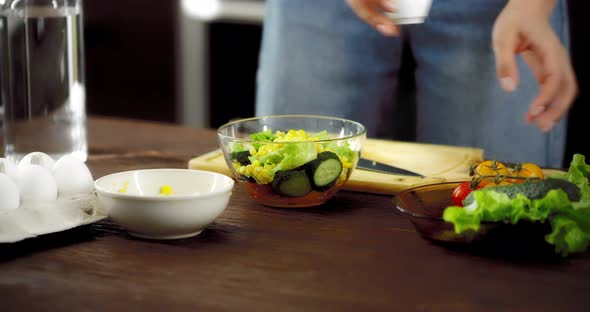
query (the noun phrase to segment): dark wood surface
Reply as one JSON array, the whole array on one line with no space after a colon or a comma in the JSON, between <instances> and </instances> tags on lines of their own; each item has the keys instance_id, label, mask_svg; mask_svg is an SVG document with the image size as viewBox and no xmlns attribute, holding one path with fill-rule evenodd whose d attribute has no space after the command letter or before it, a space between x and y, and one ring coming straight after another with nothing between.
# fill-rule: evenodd
<instances>
[{"instance_id":1,"label":"dark wood surface","mask_svg":"<svg viewBox=\"0 0 590 312\"><path fill-rule=\"evenodd\" d=\"M0 311L114 311L118 310L167 311L350 311L588 311L587 296L590 290L590 257L586 254L564 259L547 254L523 250L471 250L443 247L422 239L407 220L392 209L392 197L342 191L326 205L312 209L289 210L264 207L252 201L240 187L236 187L227 209L217 221L197 237L172 241L151 241L132 238L108 219L98 223L13 244L0 245ZM189 158L217 148L215 131L136 121L93 118L89 121L90 156L87 162L95 178L111 173L129 169L167 167L186 168Z\"/></svg>"}]
</instances>

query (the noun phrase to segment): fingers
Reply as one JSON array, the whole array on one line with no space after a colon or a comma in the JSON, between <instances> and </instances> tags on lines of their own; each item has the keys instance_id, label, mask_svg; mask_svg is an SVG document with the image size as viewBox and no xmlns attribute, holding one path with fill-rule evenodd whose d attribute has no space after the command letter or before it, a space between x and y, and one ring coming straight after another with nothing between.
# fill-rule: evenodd
<instances>
[{"instance_id":1,"label":"fingers","mask_svg":"<svg viewBox=\"0 0 590 312\"><path fill-rule=\"evenodd\" d=\"M540 85L540 89L539 93L530 105L529 111L525 117L527 122L536 122L541 130L546 131L550 130L554 124L553 120L547 120L547 113L551 111L553 102L559 90L560 84L560 77L555 73L547 75Z\"/></svg>"},{"instance_id":2,"label":"fingers","mask_svg":"<svg viewBox=\"0 0 590 312\"><path fill-rule=\"evenodd\" d=\"M384 35L389 36L395 36L399 35L399 29L395 23L389 18L383 15L382 11L391 12L395 11L395 0L346 0L348 4L353 10L358 17L368 24L375 28Z\"/></svg>"},{"instance_id":3,"label":"fingers","mask_svg":"<svg viewBox=\"0 0 590 312\"><path fill-rule=\"evenodd\" d=\"M495 22L492 35L492 41L497 67L497 76L503 89L508 92L514 91L519 84L518 68L515 55L521 54L539 83L539 92L530 105L529 109L525 116L525 122L533 123L544 132L551 130L554 126L566 113L570 107L577 92L577 86L575 78L567 52L544 17L536 20L528 21L522 15L522 10L516 10L508 5Z\"/></svg>"},{"instance_id":4,"label":"fingers","mask_svg":"<svg viewBox=\"0 0 590 312\"><path fill-rule=\"evenodd\" d=\"M566 51L563 47L559 46L555 55L547 55L543 65L546 72L544 79L541 82L541 88L539 94L533 101L528 112L525 117L525 120L530 123L534 123L540 129L545 132L551 130L554 126L566 113L569 109L577 93L578 89L573 69L570 62Z\"/></svg>"},{"instance_id":5,"label":"fingers","mask_svg":"<svg viewBox=\"0 0 590 312\"><path fill-rule=\"evenodd\" d=\"M516 32L495 27L492 36L492 43L495 56L497 76L501 86L506 92L513 92L517 88L519 81L518 69L515 55L519 44Z\"/></svg>"},{"instance_id":6,"label":"fingers","mask_svg":"<svg viewBox=\"0 0 590 312\"><path fill-rule=\"evenodd\" d=\"M525 50L520 54L523 59L529 67L531 70L536 80L540 82L544 79L545 75L543 67L543 65L540 59L536 54L529 50Z\"/></svg>"}]
</instances>

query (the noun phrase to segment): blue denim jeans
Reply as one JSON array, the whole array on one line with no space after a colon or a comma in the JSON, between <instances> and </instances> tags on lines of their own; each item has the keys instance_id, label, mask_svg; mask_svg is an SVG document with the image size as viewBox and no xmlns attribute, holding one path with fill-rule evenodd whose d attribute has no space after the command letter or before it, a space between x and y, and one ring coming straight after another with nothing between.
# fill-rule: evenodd
<instances>
[{"instance_id":1,"label":"blue denim jeans","mask_svg":"<svg viewBox=\"0 0 590 312\"><path fill-rule=\"evenodd\" d=\"M410 105L397 93L409 91L397 87L403 46L409 47L415 61L414 75L415 79L415 122L407 123L414 128L417 142L478 147L484 149L486 158L507 161L526 161L552 167L561 167L565 142L565 118L548 133L543 133L532 125L525 124L524 115L538 91L538 85L525 63L519 58L521 80L517 92L505 93L498 83L491 39L493 22L506 3L506 0L434 0L429 16L424 24L402 26L402 36L393 38L383 36L355 16L344 0L267 0L267 7L257 81L256 115L285 114L314 114L338 116L359 121L367 127L369 137L388 137L394 123L409 118L394 114L397 105ZM551 19L554 29L564 44L568 46L567 12L564 1L559 1Z\"/></svg>"}]
</instances>

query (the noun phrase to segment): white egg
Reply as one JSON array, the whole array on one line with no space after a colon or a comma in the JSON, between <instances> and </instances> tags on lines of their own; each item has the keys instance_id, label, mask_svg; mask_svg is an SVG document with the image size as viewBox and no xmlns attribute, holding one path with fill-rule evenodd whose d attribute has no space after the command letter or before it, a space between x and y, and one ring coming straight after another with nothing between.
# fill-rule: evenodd
<instances>
[{"instance_id":1,"label":"white egg","mask_svg":"<svg viewBox=\"0 0 590 312\"><path fill-rule=\"evenodd\" d=\"M83 161L72 155L66 155L57 160L53 168L53 174L57 184L59 196L69 196L74 195L89 194L94 191L94 181L89 169Z\"/></svg>"},{"instance_id":2,"label":"white egg","mask_svg":"<svg viewBox=\"0 0 590 312\"><path fill-rule=\"evenodd\" d=\"M4 173L5 174L10 178L16 181L17 173L17 167L15 163L10 159L4 158L0 158L0 173Z\"/></svg>"},{"instance_id":3,"label":"white egg","mask_svg":"<svg viewBox=\"0 0 590 312\"><path fill-rule=\"evenodd\" d=\"M0 172L0 210L12 210L18 208L20 205L20 193L17 184L6 174Z\"/></svg>"},{"instance_id":4,"label":"white egg","mask_svg":"<svg viewBox=\"0 0 590 312\"><path fill-rule=\"evenodd\" d=\"M28 200L33 201L52 201L57 199L58 191L56 182L50 170L40 165L32 164L19 166L21 165L19 163L17 182L21 196L21 200L26 201Z\"/></svg>"},{"instance_id":5,"label":"white egg","mask_svg":"<svg viewBox=\"0 0 590 312\"><path fill-rule=\"evenodd\" d=\"M50 170L52 169L55 163L54 159L50 156L42 152L33 152L24 156L20 161L18 165L19 167L21 166L33 164L38 165L40 165Z\"/></svg>"}]
</instances>

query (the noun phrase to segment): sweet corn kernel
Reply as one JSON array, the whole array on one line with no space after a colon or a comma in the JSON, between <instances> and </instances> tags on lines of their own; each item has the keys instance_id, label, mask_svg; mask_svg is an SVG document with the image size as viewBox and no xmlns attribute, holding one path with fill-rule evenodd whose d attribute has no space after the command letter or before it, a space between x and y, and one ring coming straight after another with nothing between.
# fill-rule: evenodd
<instances>
[{"instance_id":1,"label":"sweet corn kernel","mask_svg":"<svg viewBox=\"0 0 590 312\"><path fill-rule=\"evenodd\" d=\"M162 196L166 196L173 195L173 193L172 188L168 185L163 185L160 189L160 191L158 195Z\"/></svg>"},{"instance_id":2,"label":"sweet corn kernel","mask_svg":"<svg viewBox=\"0 0 590 312\"><path fill-rule=\"evenodd\" d=\"M256 150L254 147L255 146L250 146L249 145L248 150L250 154L251 155L255 155L257 151Z\"/></svg>"},{"instance_id":3,"label":"sweet corn kernel","mask_svg":"<svg viewBox=\"0 0 590 312\"><path fill-rule=\"evenodd\" d=\"M130 182L126 181L122 184L124 185L117 191L120 193L126 193L128 189L129 183Z\"/></svg>"}]
</instances>

